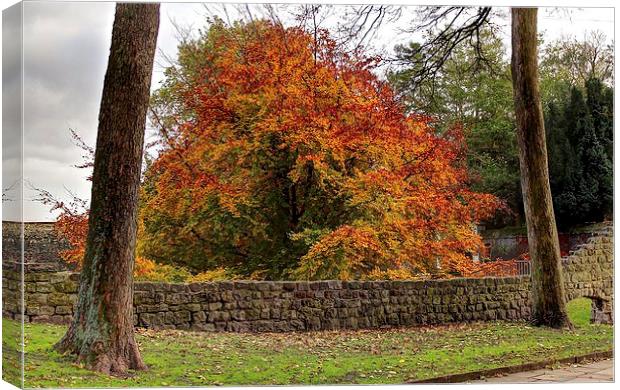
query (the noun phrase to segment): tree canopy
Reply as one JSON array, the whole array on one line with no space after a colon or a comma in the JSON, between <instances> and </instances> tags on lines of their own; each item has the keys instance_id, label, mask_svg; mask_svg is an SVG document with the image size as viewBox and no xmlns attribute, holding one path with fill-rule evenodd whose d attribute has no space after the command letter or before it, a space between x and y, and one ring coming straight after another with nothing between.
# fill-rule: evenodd
<instances>
[{"instance_id":1,"label":"tree canopy","mask_svg":"<svg viewBox=\"0 0 620 390\"><path fill-rule=\"evenodd\" d=\"M217 21L197 39L182 43L178 65L167 69L165 85L155 94L152 115L162 134L161 152L147 171L142 193L140 254L157 261L182 264L197 272L224 266L242 274L274 278L342 278L434 276L471 273L473 265L470 254L477 252L481 242L474 228L477 221L490 216L500 203L496 197L470 191L462 131L457 125L438 134L427 116L406 113L390 86L372 72L377 59L340 52L326 30L319 30L315 37L299 28L287 28L264 20L227 26Z\"/></svg>"}]
</instances>

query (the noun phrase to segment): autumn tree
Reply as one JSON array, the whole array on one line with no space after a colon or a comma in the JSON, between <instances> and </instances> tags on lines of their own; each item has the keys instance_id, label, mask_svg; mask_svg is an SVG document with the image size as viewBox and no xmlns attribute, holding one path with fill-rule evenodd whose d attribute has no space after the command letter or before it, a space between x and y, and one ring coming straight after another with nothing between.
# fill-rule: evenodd
<instances>
[{"instance_id":1,"label":"autumn tree","mask_svg":"<svg viewBox=\"0 0 620 390\"><path fill-rule=\"evenodd\" d=\"M72 322L67 332L55 347L59 352L75 354L78 360L94 370L122 376L129 369L146 369L135 341L133 330L133 281L132 272L135 252L137 203L146 115L159 20L159 4L117 4L108 66L105 77L99 116L99 124L95 154L87 240L76 307Z\"/></svg>"},{"instance_id":2,"label":"autumn tree","mask_svg":"<svg viewBox=\"0 0 620 390\"><path fill-rule=\"evenodd\" d=\"M450 128L440 135L424 115L407 115L389 85L372 73L378 59L341 51L325 30L317 29L312 35L298 27L284 27L276 22L256 21L228 26L217 20L197 39L181 43L178 65L167 69L165 85L155 95L152 116L161 134L161 152L146 173L141 211L144 235L139 242L140 253L159 262L178 262L198 271L224 265L247 276L270 278L356 278L433 277L468 274L474 268L470 255L478 250L481 241L474 229L476 222L492 214L499 202L493 197L468 190L469 179L464 161L464 141L459 128Z\"/></svg>"}]
</instances>

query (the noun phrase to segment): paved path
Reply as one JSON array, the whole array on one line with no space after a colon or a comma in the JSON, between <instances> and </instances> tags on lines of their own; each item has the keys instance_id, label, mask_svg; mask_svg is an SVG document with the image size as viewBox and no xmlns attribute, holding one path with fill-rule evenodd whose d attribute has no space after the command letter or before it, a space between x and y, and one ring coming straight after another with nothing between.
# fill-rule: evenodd
<instances>
[{"instance_id":1,"label":"paved path","mask_svg":"<svg viewBox=\"0 0 620 390\"><path fill-rule=\"evenodd\" d=\"M614 382L614 359L608 359L595 362L567 365L554 369L543 369L510 374L505 376L488 378L471 382L472 383L556 383L560 382L564 383L577 382Z\"/></svg>"}]
</instances>

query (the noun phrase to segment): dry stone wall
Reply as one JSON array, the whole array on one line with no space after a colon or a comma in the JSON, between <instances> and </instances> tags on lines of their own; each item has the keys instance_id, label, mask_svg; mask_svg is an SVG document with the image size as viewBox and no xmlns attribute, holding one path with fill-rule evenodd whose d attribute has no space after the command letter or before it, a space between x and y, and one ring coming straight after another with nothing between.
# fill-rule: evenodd
<instances>
[{"instance_id":1,"label":"dry stone wall","mask_svg":"<svg viewBox=\"0 0 620 390\"><path fill-rule=\"evenodd\" d=\"M476 321L503 320L527 320L530 315L530 278L516 277L414 281L368 281L264 282L242 281L182 284L139 282L134 285L134 322L136 326L157 329L185 329L211 331L256 332L274 332L374 328ZM613 322L613 249L611 232L592 238L563 260L568 300L584 296L593 298L593 319L599 322ZM77 296L79 274L71 272L56 272L47 264L25 264L25 308L22 316L25 321L63 323L70 321ZM20 266L4 264L3 281L3 315L15 319L22 318L19 302Z\"/></svg>"},{"instance_id":2,"label":"dry stone wall","mask_svg":"<svg viewBox=\"0 0 620 390\"><path fill-rule=\"evenodd\" d=\"M599 323L613 323L614 286L613 288L614 267L613 244L613 226L608 226L589 239L585 244L580 245L566 257L563 260L563 265L566 293L568 301L576 298L587 297L592 299L592 321Z\"/></svg>"},{"instance_id":3,"label":"dry stone wall","mask_svg":"<svg viewBox=\"0 0 620 390\"><path fill-rule=\"evenodd\" d=\"M427 281L327 281L305 282L251 282L247 281L177 284L144 282L134 284L134 321L137 326L158 329L187 329L213 331L232 331L271 332L371 328L470 321L501 320L515 320L527 318L529 314L529 281L525 278L458 279ZM47 272L26 272L25 284L26 296L25 321L64 323L69 321L77 298L78 274L69 272ZM7 285L17 282L19 273L5 271ZM4 314L15 317L15 306L5 305Z\"/></svg>"},{"instance_id":4,"label":"dry stone wall","mask_svg":"<svg viewBox=\"0 0 620 390\"><path fill-rule=\"evenodd\" d=\"M66 271L75 268L69 265L59 256L59 252L70 248L69 243L65 240L60 239L54 228L53 223L49 222L29 222L23 223L4 221L2 223L2 254L3 262L15 262L20 260L22 252L22 226L23 228L23 251L24 263L29 264L45 264L49 265L49 269L54 269L58 271Z\"/></svg>"}]
</instances>

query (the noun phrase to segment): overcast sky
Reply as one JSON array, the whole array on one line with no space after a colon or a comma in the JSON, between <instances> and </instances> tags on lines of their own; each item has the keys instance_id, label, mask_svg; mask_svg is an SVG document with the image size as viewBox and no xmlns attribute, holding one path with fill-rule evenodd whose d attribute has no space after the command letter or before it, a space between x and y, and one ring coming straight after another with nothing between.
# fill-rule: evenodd
<instances>
[{"instance_id":1,"label":"overcast sky","mask_svg":"<svg viewBox=\"0 0 620 390\"><path fill-rule=\"evenodd\" d=\"M114 12L114 3L25 2L24 7L24 154L24 179L35 187L44 188L60 198L67 198L67 188L84 199L89 198L90 187L85 178L89 173L72 166L80 163L82 152L72 142L69 129L75 129L88 144L95 145L98 109L109 49ZM613 8L574 9L564 12L551 12L542 9L539 15L539 30L544 32L546 41L565 35L581 37L593 30L603 31L609 38L613 37ZM163 77L164 55L174 57L176 53L177 34L172 22L197 29L205 26L207 12L202 4L163 3L161 7L161 22L157 45L158 49L152 87L156 89ZM25 197L24 221L54 220L54 216L47 207L30 200L35 194L26 188ZM390 26L373 41L377 47L389 49L397 42L407 38L394 32L394 26ZM3 220L16 220L19 216L16 210L11 210L5 206ZM3 189L16 179L4 168ZM509 38L508 20L504 20L504 40ZM4 143L11 142L10 134L4 131ZM5 153L3 159L6 163L12 156ZM12 81L4 79L5 88ZM336 8L333 14L340 14Z\"/></svg>"}]
</instances>

